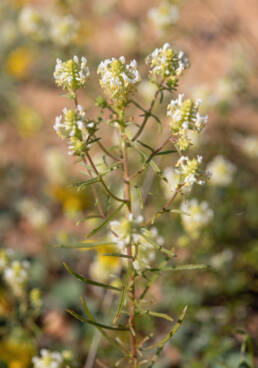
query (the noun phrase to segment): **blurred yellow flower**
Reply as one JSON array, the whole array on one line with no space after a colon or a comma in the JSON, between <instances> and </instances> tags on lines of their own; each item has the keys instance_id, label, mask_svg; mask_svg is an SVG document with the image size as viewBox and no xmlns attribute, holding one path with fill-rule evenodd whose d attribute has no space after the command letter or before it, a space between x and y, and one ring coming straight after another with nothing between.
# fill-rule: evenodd
<instances>
[{"instance_id":1,"label":"blurred yellow flower","mask_svg":"<svg viewBox=\"0 0 258 368\"><path fill-rule=\"evenodd\" d=\"M7 339L9 340L1 341L0 344L0 355L1 361L6 362L4 363L8 364L8 368L26 368L30 365L32 357L34 354L34 350L32 346L28 343L20 342L18 342L12 339Z\"/></svg>"},{"instance_id":2,"label":"blurred yellow flower","mask_svg":"<svg viewBox=\"0 0 258 368\"><path fill-rule=\"evenodd\" d=\"M106 256L103 254L112 253L118 253L117 247L108 243L94 249L97 251L97 256L91 264L90 269L90 274L93 279L103 282L111 281L109 280L113 278L113 282L117 283L119 280L115 278L122 265L121 258L112 256ZM88 248L84 248L84 250L86 249Z\"/></svg>"},{"instance_id":3,"label":"blurred yellow flower","mask_svg":"<svg viewBox=\"0 0 258 368\"><path fill-rule=\"evenodd\" d=\"M16 7L20 7L31 2L31 0L10 0L11 4Z\"/></svg>"},{"instance_id":4,"label":"blurred yellow flower","mask_svg":"<svg viewBox=\"0 0 258 368\"><path fill-rule=\"evenodd\" d=\"M117 247L113 245L108 244L108 241L107 244L96 248L98 255L98 259L101 265L106 268L111 268L113 269L118 267L120 263L120 259L119 257L109 256L104 256L104 254L113 253L118 253Z\"/></svg>"},{"instance_id":5,"label":"blurred yellow flower","mask_svg":"<svg viewBox=\"0 0 258 368\"><path fill-rule=\"evenodd\" d=\"M90 198L88 194L88 193L83 192L79 192L75 189L67 186L65 185L51 185L51 186L48 191L49 191L50 195L62 204L64 212L69 213L67 214L72 214L80 212L86 209L90 206L91 202Z\"/></svg>"},{"instance_id":6,"label":"blurred yellow flower","mask_svg":"<svg viewBox=\"0 0 258 368\"><path fill-rule=\"evenodd\" d=\"M30 67L34 59L34 54L31 49L30 49L26 47L19 47L10 52L10 53L7 58L6 63L6 69L9 74L18 79L22 79L26 77L28 75Z\"/></svg>"},{"instance_id":7,"label":"blurred yellow flower","mask_svg":"<svg viewBox=\"0 0 258 368\"><path fill-rule=\"evenodd\" d=\"M80 23L79 30L78 28L77 35L75 41L77 44L82 46L89 42L95 31L95 30L94 26L92 22L88 20L81 20Z\"/></svg>"},{"instance_id":8,"label":"blurred yellow flower","mask_svg":"<svg viewBox=\"0 0 258 368\"><path fill-rule=\"evenodd\" d=\"M21 105L17 107L16 112L16 121L18 125L18 132L23 136L32 136L39 131L39 130L42 125L42 120L38 113L34 110L27 106Z\"/></svg>"}]
</instances>

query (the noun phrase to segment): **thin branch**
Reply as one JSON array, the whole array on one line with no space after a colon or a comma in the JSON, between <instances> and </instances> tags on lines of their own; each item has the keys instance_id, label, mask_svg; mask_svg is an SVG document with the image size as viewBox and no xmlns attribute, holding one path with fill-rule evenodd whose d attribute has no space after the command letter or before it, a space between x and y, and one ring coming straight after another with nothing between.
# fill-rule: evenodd
<instances>
[{"instance_id":1,"label":"thin branch","mask_svg":"<svg viewBox=\"0 0 258 368\"><path fill-rule=\"evenodd\" d=\"M135 101L133 100L128 101L131 102L133 104L146 114L152 117L160 124L161 124L161 122L159 118L154 114L153 114L147 110L145 109L139 104Z\"/></svg>"},{"instance_id":2,"label":"thin branch","mask_svg":"<svg viewBox=\"0 0 258 368\"><path fill-rule=\"evenodd\" d=\"M146 164L150 162L154 156L162 150L170 140L172 138L173 134L171 133L161 145L154 151L150 154L146 161Z\"/></svg>"},{"instance_id":3,"label":"thin branch","mask_svg":"<svg viewBox=\"0 0 258 368\"><path fill-rule=\"evenodd\" d=\"M105 219L106 217L103 207L102 207L100 199L99 199L95 185L91 185L92 192L98 209L100 216ZM90 170L86 167L88 173L90 177L94 177L93 176ZM86 165L86 160L84 156L83 159L83 160Z\"/></svg>"},{"instance_id":4,"label":"thin branch","mask_svg":"<svg viewBox=\"0 0 258 368\"><path fill-rule=\"evenodd\" d=\"M141 126L138 131L134 136L132 140L135 141L141 134L149 118L152 114L152 110L154 106L154 105L159 93L160 93L160 87L155 93L155 94L151 102L150 107L145 114L145 117ZM159 86L161 87L164 81L164 79Z\"/></svg>"},{"instance_id":5,"label":"thin branch","mask_svg":"<svg viewBox=\"0 0 258 368\"><path fill-rule=\"evenodd\" d=\"M94 163L91 158L90 154L87 152L86 151L86 156L88 160L89 161L91 166L98 177L99 180L102 185L107 193L114 199L120 202L127 202L127 201L118 197L110 191L110 190L104 181L101 175L98 171Z\"/></svg>"},{"instance_id":6,"label":"thin branch","mask_svg":"<svg viewBox=\"0 0 258 368\"><path fill-rule=\"evenodd\" d=\"M121 160L113 155L113 154L108 151L100 141L97 141L97 143L104 153L105 153L114 160L117 161L119 161L120 163Z\"/></svg>"}]
</instances>

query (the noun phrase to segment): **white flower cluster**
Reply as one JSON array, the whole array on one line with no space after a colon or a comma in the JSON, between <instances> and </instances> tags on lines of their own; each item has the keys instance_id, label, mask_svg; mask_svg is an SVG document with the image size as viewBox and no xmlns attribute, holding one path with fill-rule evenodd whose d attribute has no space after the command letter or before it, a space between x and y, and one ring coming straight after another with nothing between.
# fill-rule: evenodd
<instances>
[{"instance_id":1,"label":"white flower cluster","mask_svg":"<svg viewBox=\"0 0 258 368\"><path fill-rule=\"evenodd\" d=\"M140 223L141 225L144 219L143 216L140 215L136 217L132 214L130 214L129 219L125 218L119 221L112 221L109 223L109 227L111 232L110 236L111 238L116 244L121 251L124 251L127 245L129 245L132 240L136 239L139 233Z\"/></svg>"},{"instance_id":2,"label":"white flower cluster","mask_svg":"<svg viewBox=\"0 0 258 368\"><path fill-rule=\"evenodd\" d=\"M207 166L207 170L211 173L211 177L209 181L210 185L221 186L228 186L233 180L234 173L236 172L236 167L231 162L226 159L221 155L217 155Z\"/></svg>"},{"instance_id":3,"label":"white flower cluster","mask_svg":"<svg viewBox=\"0 0 258 368\"><path fill-rule=\"evenodd\" d=\"M123 48L129 50L134 47L137 43L138 33L139 35L139 30L135 24L132 22L124 21L117 25L117 34L119 38Z\"/></svg>"},{"instance_id":4,"label":"white flower cluster","mask_svg":"<svg viewBox=\"0 0 258 368\"><path fill-rule=\"evenodd\" d=\"M175 191L178 186L180 182L180 174L172 167L166 167L163 172L163 176L166 178L167 182L166 183L163 179L162 182L161 182L165 197L168 201L171 197L171 193Z\"/></svg>"},{"instance_id":5,"label":"white flower cluster","mask_svg":"<svg viewBox=\"0 0 258 368\"><path fill-rule=\"evenodd\" d=\"M51 26L50 33L51 39L53 42L62 46L66 46L68 45L75 40L79 27L79 23L72 15L68 15L63 17L57 16L53 16L51 20Z\"/></svg>"},{"instance_id":6,"label":"white flower cluster","mask_svg":"<svg viewBox=\"0 0 258 368\"><path fill-rule=\"evenodd\" d=\"M156 227L152 227L150 230L142 229L140 233L134 236L134 247L137 247L137 251L135 248L136 258L133 263L134 268L138 271L144 270L150 266L151 262L155 261L155 258L157 247L161 247L164 243L164 238L160 236Z\"/></svg>"},{"instance_id":7,"label":"white flower cluster","mask_svg":"<svg viewBox=\"0 0 258 368\"><path fill-rule=\"evenodd\" d=\"M170 26L174 24L178 21L179 16L179 12L178 8L175 4L171 4L167 1L162 1L158 8L150 8L148 15L150 19L153 23L157 29L157 30L161 32L165 30Z\"/></svg>"},{"instance_id":8,"label":"white flower cluster","mask_svg":"<svg viewBox=\"0 0 258 368\"><path fill-rule=\"evenodd\" d=\"M40 356L38 357L34 357L32 358L33 368L62 368L65 366L66 360L63 353L56 352L52 352L46 349L42 349L40 352Z\"/></svg>"},{"instance_id":9,"label":"white flower cluster","mask_svg":"<svg viewBox=\"0 0 258 368\"><path fill-rule=\"evenodd\" d=\"M59 45L63 46L67 46L75 40L78 33L79 26L79 22L71 15L62 16L54 14L54 15L45 13L36 8L29 6L25 6L22 10L20 14L19 21L19 25L21 30L24 34L33 38L38 41L44 41L49 40Z\"/></svg>"},{"instance_id":10,"label":"white flower cluster","mask_svg":"<svg viewBox=\"0 0 258 368\"><path fill-rule=\"evenodd\" d=\"M61 184L67 183L68 174L67 171L67 166L66 159L60 150L61 149L51 148L45 152L45 172L50 183Z\"/></svg>"},{"instance_id":11,"label":"white flower cluster","mask_svg":"<svg viewBox=\"0 0 258 368\"><path fill-rule=\"evenodd\" d=\"M35 39L41 41L46 39L47 29L45 18L40 11L32 7L28 6L23 8L20 14L19 21L19 25L22 32L26 35L30 36Z\"/></svg>"},{"instance_id":12,"label":"white flower cluster","mask_svg":"<svg viewBox=\"0 0 258 368\"><path fill-rule=\"evenodd\" d=\"M76 90L80 88L85 86L87 80L90 74L89 69L87 65L87 59L83 56L80 61L76 55L72 59L63 62L63 61L59 59L56 60L56 65L54 73L54 76L57 86L61 87L65 90L67 90L73 95Z\"/></svg>"},{"instance_id":13,"label":"white flower cluster","mask_svg":"<svg viewBox=\"0 0 258 368\"><path fill-rule=\"evenodd\" d=\"M235 140L244 154L245 154L249 157L254 159L258 158L258 137L256 136L239 136L241 135L237 136Z\"/></svg>"},{"instance_id":14,"label":"white flower cluster","mask_svg":"<svg viewBox=\"0 0 258 368\"><path fill-rule=\"evenodd\" d=\"M30 198L24 198L17 202L17 209L20 214L35 228L40 229L45 227L49 221L50 219L50 215L48 209L34 200Z\"/></svg>"},{"instance_id":15,"label":"white flower cluster","mask_svg":"<svg viewBox=\"0 0 258 368\"><path fill-rule=\"evenodd\" d=\"M3 278L6 283L11 289L14 294L18 297L23 296L24 292L29 276L28 274L29 264L27 261L12 260L9 253L3 250L0 255L0 271L2 274Z\"/></svg>"},{"instance_id":16,"label":"white flower cluster","mask_svg":"<svg viewBox=\"0 0 258 368\"><path fill-rule=\"evenodd\" d=\"M166 167L163 172L163 175L167 182L164 180L161 181L162 188L166 199L168 200L171 199L173 192L175 192L181 182L181 178L180 173L176 168L170 167ZM191 186L188 185L181 188L181 192L183 193L187 193L191 190Z\"/></svg>"},{"instance_id":17,"label":"white flower cluster","mask_svg":"<svg viewBox=\"0 0 258 368\"><path fill-rule=\"evenodd\" d=\"M171 119L170 124L170 128L176 137L177 137L177 141L176 145L179 150L187 150L192 143L191 138L191 132L193 131L200 134L206 125L208 120L208 115L203 115L205 116L200 115L199 111L201 100L194 102L190 99L183 100L184 94L179 94L177 99L171 101L167 108L167 114Z\"/></svg>"},{"instance_id":18,"label":"white flower cluster","mask_svg":"<svg viewBox=\"0 0 258 368\"><path fill-rule=\"evenodd\" d=\"M186 202L182 202L181 207L180 206L181 211L185 213L181 215L182 223L185 229L190 236L194 238L198 236L200 231L207 225L208 225L213 218L214 214L212 209L210 209L208 203L205 201L200 202L196 199L192 199Z\"/></svg>"},{"instance_id":19,"label":"white flower cluster","mask_svg":"<svg viewBox=\"0 0 258 368\"><path fill-rule=\"evenodd\" d=\"M202 156L199 155L195 158L191 159L187 156L181 156L177 162L176 165L176 173L180 175L180 184L184 185L185 188L191 189L192 187L195 183L201 185L205 183L204 179L205 177L200 167L201 165L202 160Z\"/></svg>"},{"instance_id":20,"label":"white flower cluster","mask_svg":"<svg viewBox=\"0 0 258 368\"><path fill-rule=\"evenodd\" d=\"M77 109L71 109L63 108L63 115L57 116L55 121L54 128L58 135L63 139L69 139L69 154L79 156L84 153L89 149L90 145L89 137L96 131L96 125L93 121L89 122L86 119L86 115L81 105L77 105Z\"/></svg>"},{"instance_id":21,"label":"white flower cluster","mask_svg":"<svg viewBox=\"0 0 258 368\"><path fill-rule=\"evenodd\" d=\"M133 251L131 252L137 257L133 262L134 267L138 271L148 268L150 264L155 258L157 248L164 244L164 239L159 234L157 229L153 227L149 230L141 227L143 220L143 216L140 215L136 217L131 214L129 220L125 219L118 221L110 221L110 228L111 232L110 237L116 244L118 248L122 254L126 252L126 247L131 243Z\"/></svg>"},{"instance_id":22,"label":"white flower cluster","mask_svg":"<svg viewBox=\"0 0 258 368\"><path fill-rule=\"evenodd\" d=\"M146 63L150 65L151 70L150 71L150 77L155 80L157 77L161 77L166 80L167 84L172 87L176 87L178 80L178 78L189 65L189 61L185 55L183 51L177 51L172 48L169 43L165 43L162 48L158 48L153 51L146 59Z\"/></svg>"},{"instance_id":23,"label":"white flower cluster","mask_svg":"<svg viewBox=\"0 0 258 368\"><path fill-rule=\"evenodd\" d=\"M120 102L124 102L132 92L134 92L135 88L141 79L139 72L137 69L137 63L134 59L128 64L126 64L124 56L121 56L119 59L115 58L105 60L101 62L96 73L100 74L100 83L101 87L105 89L107 93L111 95L112 99L119 103Z\"/></svg>"}]
</instances>

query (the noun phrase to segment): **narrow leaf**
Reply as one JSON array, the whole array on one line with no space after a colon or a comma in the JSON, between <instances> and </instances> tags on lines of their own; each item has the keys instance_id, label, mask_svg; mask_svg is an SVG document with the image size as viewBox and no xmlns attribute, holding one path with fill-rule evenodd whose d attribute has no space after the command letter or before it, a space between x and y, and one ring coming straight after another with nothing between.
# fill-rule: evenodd
<instances>
[{"instance_id":1,"label":"narrow leaf","mask_svg":"<svg viewBox=\"0 0 258 368\"><path fill-rule=\"evenodd\" d=\"M105 245L113 245L117 244L115 242L107 241L102 241L98 242L87 242L83 243L83 242L70 245L68 244L57 244L56 247L61 248L70 248L74 249L79 248L83 248L86 250L90 249L88 248L93 248Z\"/></svg>"},{"instance_id":2,"label":"narrow leaf","mask_svg":"<svg viewBox=\"0 0 258 368\"><path fill-rule=\"evenodd\" d=\"M125 278L122 289L120 300L117 311L113 320L113 324L116 324L120 317L121 312L125 302L127 292L129 281L129 276L131 271L131 267L129 267L126 275Z\"/></svg>"},{"instance_id":3,"label":"narrow leaf","mask_svg":"<svg viewBox=\"0 0 258 368\"><path fill-rule=\"evenodd\" d=\"M173 322L173 318L168 315L163 313L155 312L148 310L140 310L139 313L143 315L146 314L150 316L156 317L158 318L162 318L167 320L171 322Z\"/></svg>"},{"instance_id":4,"label":"narrow leaf","mask_svg":"<svg viewBox=\"0 0 258 368\"><path fill-rule=\"evenodd\" d=\"M143 210L144 205L143 198L141 190L138 186L135 186L135 188L139 201L141 210L142 208Z\"/></svg>"},{"instance_id":5,"label":"narrow leaf","mask_svg":"<svg viewBox=\"0 0 258 368\"><path fill-rule=\"evenodd\" d=\"M141 141L139 139L136 141L144 147L148 149L152 152L154 152L154 149L145 143Z\"/></svg>"},{"instance_id":6,"label":"narrow leaf","mask_svg":"<svg viewBox=\"0 0 258 368\"><path fill-rule=\"evenodd\" d=\"M69 309L65 310L74 317L79 320L79 321L88 323L97 327L99 327L105 329L113 330L118 331L129 331L129 329L128 327L120 326L116 327L103 324L102 324L79 315L75 312Z\"/></svg>"},{"instance_id":7,"label":"narrow leaf","mask_svg":"<svg viewBox=\"0 0 258 368\"><path fill-rule=\"evenodd\" d=\"M150 165L155 172L160 175L162 171L160 169L156 163L152 160L150 161Z\"/></svg>"},{"instance_id":8,"label":"narrow leaf","mask_svg":"<svg viewBox=\"0 0 258 368\"><path fill-rule=\"evenodd\" d=\"M77 189L78 191L83 190L86 186L99 182L99 178L97 177L90 179L86 181L82 181L75 183L74 183L71 185L72 187Z\"/></svg>"},{"instance_id":9,"label":"narrow leaf","mask_svg":"<svg viewBox=\"0 0 258 368\"><path fill-rule=\"evenodd\" d=\"M125 352L122 346L115 340L108 335L101 327L97 326L95 326L99 331L110 343L112 345L117 349L123 354L125 354ZM86 301L84 297L81 297L81 301L82 303L83 309L88 318L94 322L96 322L95 318L94 317L90 311L87 305Z\"/></svg>"},{"instance_id":10,"label":"narrow leaf","mask_svg":"<svg viewBox=\"0 0 258 368\"><path fill-rule=\"evenodd\" d=\"M173 153L176 153L178 151L174 150L169 150L165 151L162 151L155 154L155 156L161 155L165 155Z\"/></svg>"},{"instance_id":11,"label":"narrow leaf","mask_svg":"<svg viewBox=\"0 0 258 368\"><path fill-rule=\"evenodd\" d=\"M96 281L85 278L84 276L75 272L64 262L64 266L69 273L76 278L81 281L87 284L88 284L100 287L107 289L117 290L118 291L122 290L121 288L115 287L111 285L106 284L97 282Z\"/></svg>"},{"instance_id":12,"label":"narrow leaf","mask_svg":"<svg viewBox=\"0 0 258 368\"><path fill-rule=\"evenodd\" d=\"M169 332L161 341L146 348L145 350L151 350L157 348L163 347L168 340L173 337L180 327L185 317L186 312L187 310L187 306L185 306L183 310L176 323Z\"/></svg>"},{"instance_id":13,"label":"narrow leaf","mask_svg":"<svg viewBox=\"0 0 258 368\"><path fill-rule=\"evenodd\" d=\"M190 265L173 266L164 268L163 270L166 271L176 271L187 270L204 269L208 268L208 266L203 264L188 264Z\"/></svg>"},{"instance_id":14,"label":"narrow leaf","mask_svg":"<svg viewBox=\"0 0 258 368\"><path fill-rule=\"evenodd\" d=\"M102 254L102 256L114 257L127 258L132 259L135 257L119 253L104 253L106 254Z\"/></svg>"},{"instance_id":15,"label":"narrow leaf","mask_svg":"<svg viewBox=\"0 0 258 368\"><path fill-rule=\"evenodd\" d=\"M208 266L207 265L199 264L190 264L188 265L172 266L161 268L150 268L145 270L148 271L153 272L160 271L176 271L187 270L204 269L208 268Z\"/></svg>"},{"instance_id":16,"label":"narrow leaf","mask_svg":"<svg viewBox=\"0 0 258 368\"><path fill-rule=\"evenodd\" d=\"M123 203L113 211L101 224L90 232L87 236L87 238L89 238L96 234L99 231L116 215L122 208L124 205L124 203Z\"/></svg>"},{"instance_id":17,"label":"narrow leaf","mask_svg":"<svg viewBox=\"0 0 258 368\"><path fill-rule=\"evenodd\" d=\"M157 312L149 311L148 312L149 315L154 317L166 319L167 320L173 322L173 318L166 314Z\"/></svg>"}]
</instances>

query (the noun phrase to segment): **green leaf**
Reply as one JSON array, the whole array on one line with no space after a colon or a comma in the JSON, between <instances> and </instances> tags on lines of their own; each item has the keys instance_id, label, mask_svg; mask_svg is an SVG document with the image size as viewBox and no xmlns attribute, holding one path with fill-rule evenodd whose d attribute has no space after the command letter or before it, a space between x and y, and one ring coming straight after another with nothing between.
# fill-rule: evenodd
<instances>
[{"instance_id":1,"label":"green leaf","mask_svg":"<svg viewBox=\"0 0 258 368\"><path fill-rule=\"evenodd\" d=\"M203 264L191 264L187 265L173 266L172 266L164 268L163 271L174 271L189 270L204 269L208 268L208 266Z\"/></svg>"},{"instance_id":2,"label":"green leaf","mask_svg":"<svg viewBox=\"0 0 258 368\"><path fill-rule=\"evenodd\" d=\"M148 149L152 152L154 152L154 149L145 143L141 141L138 139L137 142L139 143L144 147Z\"/></svg>"},{"instance_id":3,"label":"green leaf","mask_svg":"<svg viewBox=\"0 0 258 368\"><path fill-rule=\"evenodd\" d=\"M131 271L131 266L129 266L128 269L127 274L126 274L122 289L120 300L117 311L113 320L113 324L116 324L120 317L122 309L124 305L126 297L129 282L129 278Z\"/></svg>"},{"instance_id":4,"label":"green leaf","mask_svg":"<svg viewBox=\"0 0 258 368\"><path fill-rule=\"evenodd\" d=\"M209 267L207 265L199 264L190 264L188 265L170 266L169 267L159 268L150 268L145 270L148 271L153 272L160 271L177 271L188 270L205 269Z\"/></svg>"},{"instance_id":5,"label":"green leaf","mask_svg":"<svg viewBox=\"0 0 258 368\"><path fill-rule=\"evenodd\" d=\"M137 186L133 187L135 188L139 201L140 205L140 207L142 210L144 206L143 199L141 189Z\"/></svg>"},{"instance_id":6,"label":"green leaf","mask_svg":"<svg viewBox=\"0 0 258 368\"><path fill-rule=\"evenodd\" d=\"M98 242L93 242L77 243L72 245L66 244L57 244L56 247L61 248L77 249L78 248L85 248L85 250L90 250L87 248L93 248L105 245L113 245L117 244L115 242L107 241L102 241Z\"/></svg>"},{"instance_id":7,"label":"green leaf","mask_svg":"<svg viewBox=\"0 0 258 368\"><path fill-rule=\"evenodd\" d=\"M163 347L168 340L173 337L180 327L185 317L186 312L187 310L187 306L185 306L183 310L176 323L169 332L162 340L157 343L150 346L145 349L146 350L151 350L157 348Z\"/></svg>"},{"instance_id":8,"label":"green leaf","mask_svg":"<svg viewBox=\"0 0 258 368\"><path fill-rule=\"evenodd\" d=\"M106 170L100 173L101 178L102 177L109 173L110 172L115 170L119 168L122 164L122 162L116 162L114 163L108 167L107 168ZM85 167L91 171L92 171L92 167L89 165L83 162L83 164ZM83 174L88 176L88 172L81 171L81 174Z\"/></svg>"},{"instance_id":9,"label":"green leaf","mask_svg":"<svg viewBox=\"0 0 258 368\"><path fill-rule=\"evenodd\" d=\"M82 181L75 183L71 185L72 187L77 189L78 191L83 190L86 186L99 182L99 178L97 177L90 179L86 181Z\"/></svg>"},{"instance_id":10,"label":"green leaf","mask_svg":"<svg viewBox=\"0 0 258 368\"><path fill-rule=\"evenodd\" d=\"M177 151L175 150L169 150L165 151L162 151L155 154L155 156L161 155L165 155L173 153L177 153Z\"/></svg>"},{"instance_id":11,"label":"green leaf","mask_svg":"<svg viewBox=\"0 0 258 368\"><path fill-rule=\"evenodd\" d=\"M152 160L150 161L150 165L155 172L160 175L162 172L161 170L156 163Z\"/></svg>"},{"instance_id":12,"label":"green leaf","mask_svg":"<svg viewBox=\"0 0 258 368\"><path fill-rule=\"evenodd\" d=\"M132 259L135 257L119 253L104 253L106 254L102 254L102 256L114 257L127 258Z\"/></svg>"},{"instance_id":13,"label":"green leaf","mask_svg":"<svg viewBox=\"0 0 258 368\"><path fill-rule=\"evenodd\" d=\"M79 320L79 321L88 323L97 327L99 327L105 329L113 330L118 331L129 331L129 328L124 326L118 326L116 327L103 324L97 322L84 317L79 315L75 312L69 309L65 310L74 317Z\"/></svg>"},{"instance_id":14,"label":"green leaf","mask_svg":"<svg viewBox=\"0 0 258 368\"><path fill-rule=\"evenodd\" d=\"M99 231L108 223L109 223L112 218L121 210L124 205L124 203L123 203L113 211L101 224L90 232L87 236L87 238L89 238L96 234Z\"/></svg>"},{"instance_id":15,"label":"green leaf","mask_svg":"<svg viewBox=\"0 0 258 368\"><path fill-rule=\"evenodd\" d=\"M147 315L159 318L162 318L167 320L171 322L173 322L173 318L168 315L163 313L155 312L148 310L139 310L139 313L142 314L147 314Z\"/></svg>"},{"instance_id":16,"label":"green leaf","mask_svg":"<svg viewBox=\"0 0 258 368\"><path fill-rule=\"evenodd\" d=\"M121 351L124 355L124 351L122 346L120 346L120 344L112 338L100 327L95 325L95 326L99 331L110 343L112 345L117 349ZM81 297L81 301L82 303L83 309L85 313L89 319L90 320L94 322L96 322L95 318L94 317L90 311L87 305L86 301L84 297Z\"/></svg>"},{"instance_id":17,"label":"green leaf","mask_svg":"<svg viewBox=\"0 0 258 368\"><path fill-rule=\"evenodd\" d=\"M84 276L75 272L64 262L64 266L69 273L76 278L81 281L87 284L88 284L100 287L107 289L117 290L118 291L122 290L121 288L115 287L111 285L109 285L102 283L96 282L96 281L85 278Z\"/></svg>"}]
</instances>

